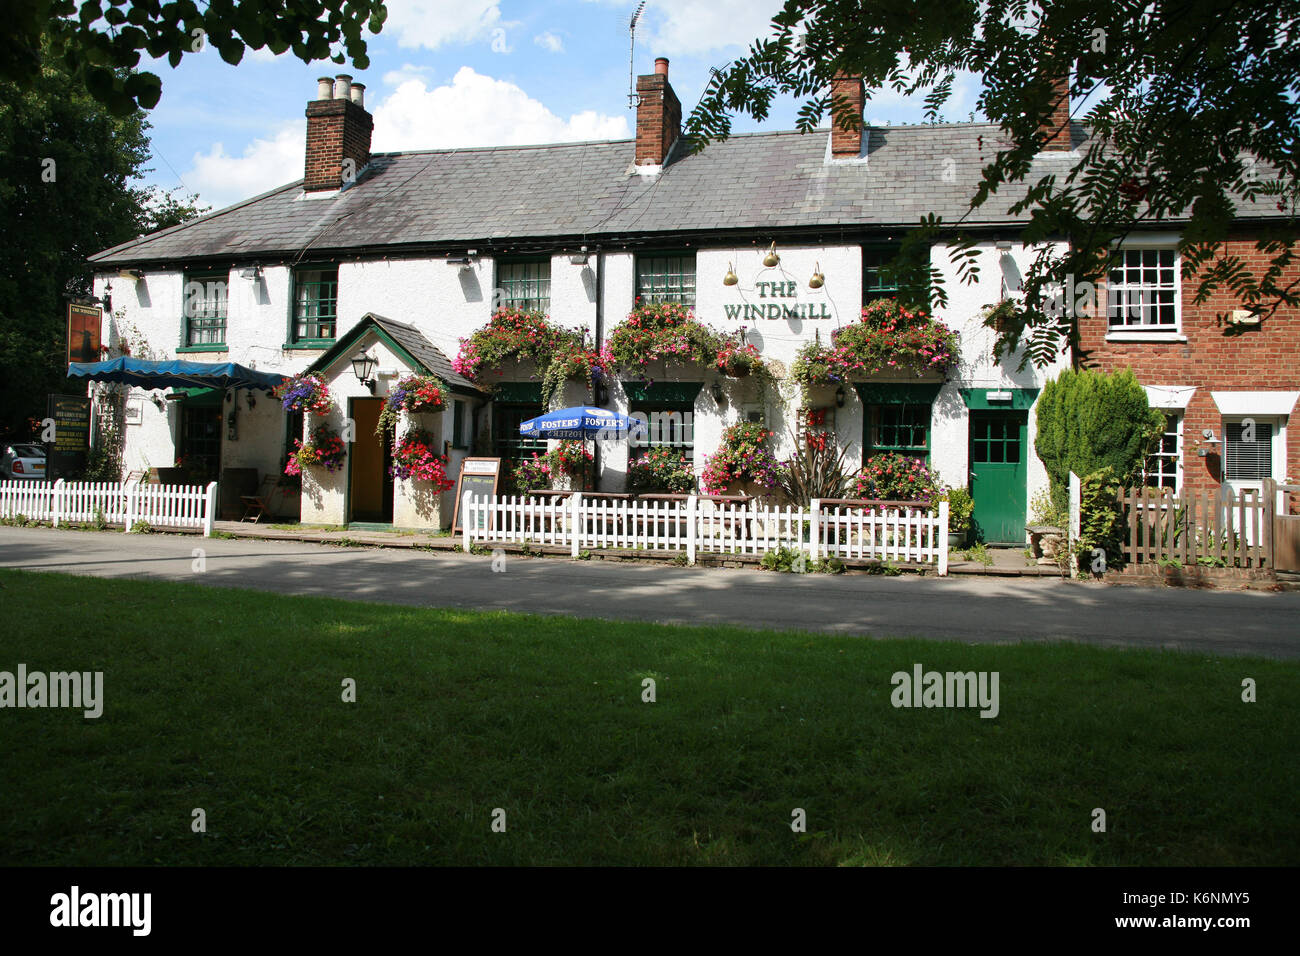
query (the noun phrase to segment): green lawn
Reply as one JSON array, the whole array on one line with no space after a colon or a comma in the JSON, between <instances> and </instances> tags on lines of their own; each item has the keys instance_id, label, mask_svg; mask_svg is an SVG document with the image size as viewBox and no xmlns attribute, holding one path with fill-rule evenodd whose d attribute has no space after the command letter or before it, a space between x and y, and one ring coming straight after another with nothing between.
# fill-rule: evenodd
<instances>
[{"instance_id":1,"label":"green lawn","mask_svg":"<svg viewBox=\"0 0 1300 956\"><path fill-rule=\"evenodd\" d=\"M0 571L6 626L0 634L0 670L103 670L106 710L98 721L69 710L0 709L0 864L1194 864L1296 864L1300 835L1295 756L1300 727L1300 668L1290 663L1053 645L981 647L931 642L645 625L374 605L235 590ZM1000 716L982 720L974 710L892 708L890 676L919 662L928 669L1000 671ZM1257 679L1259 703L1240 702L1241 678ZM1092 808L1107 810L1108 833L1091 832ZM358 681L358 703L340 701L344 677ZM657 679L658 702L641 701L642 678ZM208 833L191 833L191 810L206 810ZM807 810L808 834L791 833L795 807ZM506 809L506 833L491 832L493 808Z\"/></svg>"}]
</instances>

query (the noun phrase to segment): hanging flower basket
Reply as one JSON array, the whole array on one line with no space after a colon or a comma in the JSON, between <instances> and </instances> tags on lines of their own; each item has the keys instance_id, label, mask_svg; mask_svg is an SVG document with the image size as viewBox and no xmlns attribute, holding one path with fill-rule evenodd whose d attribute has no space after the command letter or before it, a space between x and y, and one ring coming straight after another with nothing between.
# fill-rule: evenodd
<instances>
[{"instance_id":1,"label":"hanging flower basket","mask_svg":"<svg viewBox=\"0 0 1300 956\"><path fill-rule=\"evenodd\" d=\"M283 408L290 411L324 413L331 408L331 400L328 388L320 376L313 374L304 374L289 379L272 389L273 396L282 401Z\"/></svg>"},{"instance_id":2,"label":"hanging flower basket","mask_svg":"<svg viewBox=\"0 0 1300 956\"><path fill-rule=\"evenodd\" d=\"M439 491L452 488L456 484L446 476L447 458L434 453L432 436L425 430L413 429L397 442L394 448L390 473L397 478L431 482Z\"/></svg>"},{"instance_id":3,"label":"hanging flower basket","mask_svg":"<svg viewBox=\"0 0 1300 956\"><path fill-rule=\"evenodd\" d=\"M301 475L303 469L310 467L323 467L330 473L341 470L346 458L346 446L338 432L328 425L323 423L314 428L306 444L295 438L295 452L289 456L285 469L286 475Z\"/></svg>"},{"instance_id":4,"label":"hanging flower basket","mask_svg":"<svg viewBox=\"0 0 1300 956\"><path fill-rule=\"evenodd\" d=\"M396 428L401 411L412 413L437 412L446 406L447 385L435 376L410 375L401 379L391 389L382 407L375 433L380 436Z\"/></svg>"},{"instance_id":5,"label":"hanging flower basket","mask_svg":"<svg viewBox=\"0 0 1300 956\"><path fill-rule=\"evenodd\" d=\"M617 325L610 333L608 347L610 358L618 367L638 372L644 377L647 365L656 360L710 364L716 361L720 340L719 334L697 320L690 309L675 303L641 304L639 297L638 303L625 320Z\"/></svg>"},{"instance_id":6,"label":"hanging flower basket","mask_svg":"<svg viewBox=\"0 0 1300 956\"><path fill-rule=\"evenodd\" d=\"M832 335L832 362L840 367L844 377L862 378L880 373L911 371L919 375L930 373L942 374L959 361L959 345L956 333L921 309L909 309L892 300L882 299L871 303L862 309L860 321L836 330Z\"/></svg>"},{"instance_id":7,"label":"hanging flower basket","mask_svg":"<svg viewBox=\"0 0 1300 956\"><path fill-rule=\"evenodd\" d=\"M559 393L566 381L585 381L589 393L593 393L597 382L611 377L610 372L612 360L607 350L600 350L586 346L585 339L553 357L545 366L542 377L542 403L544 408L550 407L552 397Z\"/></svg>"},{"instance_id":8,"label":"hanging flower basket","mask_svg":"<svg viewBox=\"0 0 1300 956\"><path fill-rule=\"evenodd\" d=\"M722 373L731 377L740 378L763 371L764 363L759 351L753 344L743 344L728 340L718 350L715 365Z\"/></svg>"},{"instance_id":9,"label":"hanging flower basket","mask_svg":"<svg viewBox=\"0 0 1300 956\"><path fill-rule=\"evenodd\" d=\"M459 353L451 365L457 373L476 381L490 370L498 369L509 361L532 360L541 370L558 357L584 345L581 333L556 326L544 312L502 308L495 311L488 324L461 341Z\"/></svg>"}]
</instances>

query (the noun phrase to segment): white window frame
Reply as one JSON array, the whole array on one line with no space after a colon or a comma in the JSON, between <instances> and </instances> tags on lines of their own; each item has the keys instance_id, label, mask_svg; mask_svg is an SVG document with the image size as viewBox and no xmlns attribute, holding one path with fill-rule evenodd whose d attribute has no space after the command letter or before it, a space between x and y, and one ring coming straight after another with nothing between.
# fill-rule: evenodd
<instances>
[{"instance_id":1,"label":"white window frame","mask_svg":"<svg viewBox=\"0 0 1300 956\"><path fill-rule=\"evenodd\" d=\"M1147 323L1112 325L1110 307L1112 292L1119 290L1141 290L1153 288L1163 291L1170 288L1162 285L1153 287L1140 283L1134 287L1124 283L1117 287L1111 282L1110 270L1107 270L1104 311L1107 332L1106 341L1187 341L1182 326L1181 256L1178 249L1178 239L1176 235L1164 234L1154 234L1149 236L1131 238L1119 245L1117 251L1122 255L1132 252L1165 251L1173 253L1173 271L1172 282L1174 321L1172 325L1162 325ZM1125 268L1122 260L1117 269Z\"/></svg>"},{"instance_id":2,"label":"white window frame","mask_svg":"<svg viewBox=\"0 0 1300 956\"><path fill-rule=\"evenodd\" d=\"M1176 498L1182 493L1184 478L1184 413L1182 409L1166 408L1161 410L1173 426L1162 432L1162 439L1172 433L1175 437L1175 451L1172 456L1159 452L1147 456L1147 459L1158 457L1164 459L1172 458L1174 462L1173 476L1174 480L1173 492ZM1149 487L1164 487L1161 485L1151 485L1146 481L1150 474L1146 470L1144 460L1143 481Z\"/></svg>"},{"instance_id":3,"label":"white window frame","mask_svg":"<svg viewBox=\"0 0 1300 956\"><path fill-rule=\"evenodd\" d=\"M1287 462L1286 458L1288 417L1268 414L1249 415L1245 414L1223 415L1221 422L1221 432L1223 445L1222 458L1222 481L1230 486L1235 493L1243 489L1260 487L1263 479L1229 479L1226 474L1227 470L1227 447L1228 435L1227 424L1232 423L1241 423L1248 419L1252 420L1258 425L1271 425L1271 456L1269 477L1281 483L1285 483L1286 469Z\"/></svg>"}]
</instances>

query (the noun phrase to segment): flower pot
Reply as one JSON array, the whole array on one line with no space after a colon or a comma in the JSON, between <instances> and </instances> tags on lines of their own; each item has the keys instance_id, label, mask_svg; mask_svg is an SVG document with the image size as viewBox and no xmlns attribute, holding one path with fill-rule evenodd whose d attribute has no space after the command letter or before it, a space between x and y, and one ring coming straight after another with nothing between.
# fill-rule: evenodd
<instances>
[{"instance_id":1,"label":"flower pot","mask_svg":"<svg viewBox=\"0 0 1300 956\"><path fill-rule=\"evenodd\" d=\"M947 536L947 546L949 550L958 550L965 547L966 531L950 531Z\"/></svg>"}]
</instances>

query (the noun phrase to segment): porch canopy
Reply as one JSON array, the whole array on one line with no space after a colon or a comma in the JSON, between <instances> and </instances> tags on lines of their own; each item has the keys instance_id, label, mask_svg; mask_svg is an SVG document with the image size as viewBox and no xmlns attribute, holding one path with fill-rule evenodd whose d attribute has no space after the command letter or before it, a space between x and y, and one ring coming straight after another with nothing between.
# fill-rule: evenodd
<instances>
[{"instance_id":1,"label":"porch canopy","mask_svg":"<svg viewBox=\"0 0 1300 956\"><path fill-rule=\"evenodd\" d=\"M96 381L124 384L149 389L182 388L260 389L269 391L286 379L282 374L256 371L235 363L206 363L176 360L166 361L150 361L128 356L124 356L111 360L94 363L70 363L68 377L81 377Z\"/></svg>"}]
</instances>

